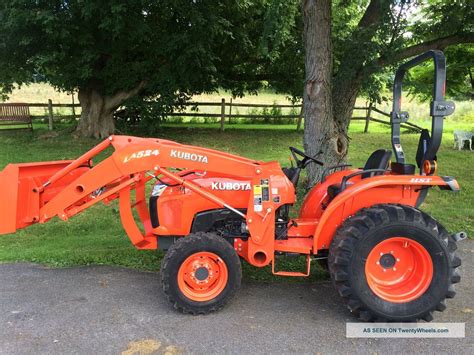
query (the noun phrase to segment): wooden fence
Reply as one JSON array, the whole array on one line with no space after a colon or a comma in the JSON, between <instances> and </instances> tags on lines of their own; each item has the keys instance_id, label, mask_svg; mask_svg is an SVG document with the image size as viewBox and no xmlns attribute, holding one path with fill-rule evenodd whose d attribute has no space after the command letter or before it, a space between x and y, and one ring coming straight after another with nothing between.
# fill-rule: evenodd
<instances>
[{"instance_id":1,"label":"wooden fence","mask_svg":"<svg viewBox=\"0 0 474 355\"><path fill-rule=\"evenodd\" d=\"M369 125L371 121L379 123L386 125L391 126L390 119L390 113L387 113L377 108L372 102L368 106L360 107L354 107L354 111L364 110L366 114L362 117L353 116L350 120L364 120L365 122L364 133L368 133ZM402 124L401 123L401 127L406 129L418 131L419 133L423 128L417 125L410 122L406 122ZM390 120L386 121L372 116L374 112L388 118Z\"/></svg>"},{"instance_id":2,"label":"wooden fence","mask_svg":"<svg viewBox=\"0 0 474 355\"><path fill-rule=\"evenodd\" d=\"M67 104L60 104L58 103L54 104L50 98L47 103L23 103L30 108L42 108L47 109L47 114L45 115L32 114L31 116L33 120L37 120L41 119L49 121L48 122L49 131L53 129L53 124L55 117L62 120L67 119L72 121L80 117L80 115L76 113L76 108L80 108L80 104L73 103ZM55 115L54 108L68 108L71 110L71 114L68 115L58 114Z\"/></svg>"},{"instance_id":3,"label":"wooden fence","mask_svg":"<svg viewBox=\"0 0 474 355\"><path fill-rule=\"evenodd\" d=\"M175 112L165 115L168 117L190 117L213 118L218 118L221 132L225 129L226 121L229 122L232 118L251 119L288 119L296 121L296 129L300 131L303 119L303 110L301 104L261 104L239 103L233 103L231 98L229 102L222 98L221 102L189 102L179 105L188 108L185 112ZM364 133L368 133L370 121L390 126L390 114L378 109L372 102L366 106L358 106L354 107L354 115L351 120L361 120L365 121ZM50 129L52 129L55 118L54 108L71 108L71 114L67 115L59 114L57 118L74 120L80 117L76 112L76 108L80 108L80 104L54 104L51 99L46 103L32 103L24 104L32 108L48 108L48 115L32 115L33 119L48 119ZM265 114L232 112L234 108L239 108L267 109L271 109L275 110L288 109L299 113L277 114ZM405 122L401 127L412 130L421 131L421 127L410 122ZM214 107L219 113L199 112L199 107ZM388 120L373 117L375 113L388 118Z\"/></svg>"}]
</instances>

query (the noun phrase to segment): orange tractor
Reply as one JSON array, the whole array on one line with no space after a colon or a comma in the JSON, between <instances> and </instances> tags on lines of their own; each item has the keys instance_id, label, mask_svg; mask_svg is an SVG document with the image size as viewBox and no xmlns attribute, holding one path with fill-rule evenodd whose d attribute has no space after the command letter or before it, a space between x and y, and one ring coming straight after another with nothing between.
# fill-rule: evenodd
<instances>
[{"instance_id":1,"label":"orange tractor","mask_svg":"<svg viewBox=\"0 0 474 355\"><path fill-rule=\"evenodd\" d=\"M100 202L109 203L118 198L122 224L133 245L139 249L161 249L167 251L162 263L161 274L164 293L176 309L186 313L203 314L219 309L235 292L241 284L241 258L255 267L271 266L274 274L285 276L308 276L313 259L325 259L335 287L352 312L363 320L411 321L419 319L431 320L433 311L444 311L446 298L455 296L454 285L461 280L456 270L462 263L455 253L457 240L463 239L463 233L450 235L443 226L418 208L432 186L456 192L459 188L455 178L436 175L436 154L441 141L443 118L454 111L454 104L444 100L445 60L443 52L431 51L402 65L396 73L392 118L392 142L396 160L391 163L391 151L378 150L370 156L364 168L356 169L343 165L325 167L324 177L308 192L297 218L290 218L290 209L296 199L295 191L301 171L309 164L325 164L295 148L289 147L297 166L282 169L278 162L263 162L213 150L160 139L123 136L112 136L75 160L19 164L9 164L0 174L0 234L11 233L35 223L44 223L55 217L65 220ZM400 111L401 83L406 69L432 58L435 64L434 100L431 104L432 132L422 131L416 159L420 172L415 174L415 165L406 163L400 140L400 125L408 120L408 113ZM307 261L302 272L280 270L276 262L279 256L299 255ZM91 159L111 146L115 151L94 166ZM145 192L152 181L156 181L148 199ZM137 219L131 209L136 208ZM142 228L135 222L140 219Z\"/></svg>"}]
</instances>

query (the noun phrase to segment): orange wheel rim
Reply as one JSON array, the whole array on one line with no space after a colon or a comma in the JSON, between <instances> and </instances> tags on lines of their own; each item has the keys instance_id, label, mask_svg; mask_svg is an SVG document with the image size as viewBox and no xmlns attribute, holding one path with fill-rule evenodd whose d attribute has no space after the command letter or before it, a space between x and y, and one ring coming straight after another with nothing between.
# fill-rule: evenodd
<instances>
[{"instance_id":1,"label":"orange wheel rim","mask_svg":"<svg viewBox=\"0 0 474 355\"><path fill-rule=\"evenodd\" d=\"M228 279L228 271L225 262L216 254L209 252L198 252L188 257L181 265L178 271L178 286L181 292L188 298L194 301L201 302L210 301L219 295L226 287Z\"/></svg>"},{"instance_id":2,"label":"orange wheel rim","mask_svg":"<svg viewBox=\"0 0 474 355\"><path fill-rule=\"evenodd\" d=\"M365 273L368 284L370 288L376 295L384 300L395 303L404 303L412 301L420 297L428 288L432 280L433 274L433 265L432 260L427 250L419 243L411 239L402 237L392 237L381 242L375 246L369 254L365 266Z\"/></svg>"}]
</instances>

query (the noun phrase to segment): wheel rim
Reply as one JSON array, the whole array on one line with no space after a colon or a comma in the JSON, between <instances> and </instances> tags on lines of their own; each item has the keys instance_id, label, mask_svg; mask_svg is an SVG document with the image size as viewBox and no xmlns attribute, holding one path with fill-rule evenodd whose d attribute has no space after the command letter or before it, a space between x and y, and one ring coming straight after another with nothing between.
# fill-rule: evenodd
<instances>
[{"instance_id":1,"label":"wheel rim","mask_svg":"<svg viewBox=\"0 0 474 355\"><path fill-rule=\"evenodd\" d=\"M181 265L178 271L178 285L181 292L188 298L194 301L203 302L212 300L222 292L226 286L228 279L228 271L225 262L216 254L209 252L198 252L188 257Z\"/></svg>"},{"instance_id":2,"label":"wheel rim","mask_svg":"<svg viewBox=\"0 0 474 355\"><path fill-rule=\"evenodd\" d=\"M365 266L365 272L367 281L370 288L376 295L384 300L395 303L403 303L412 301L420 297L428 288L432 280L433 274L433 264L429 253L421 244L411 239L403 237L392 237L381 242L375 246L369 254Z\"/></svg>"}]
</instances>

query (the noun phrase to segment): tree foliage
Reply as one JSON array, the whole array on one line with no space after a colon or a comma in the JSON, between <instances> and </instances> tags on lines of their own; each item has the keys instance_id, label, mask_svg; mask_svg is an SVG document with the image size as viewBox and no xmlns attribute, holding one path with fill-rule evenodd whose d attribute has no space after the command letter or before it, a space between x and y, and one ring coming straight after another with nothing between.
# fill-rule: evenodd
<instances>
[{"instance_id":1,"label":"tree foliage","mask_svg":"<svg viewBox=\"0 0 474 355\"><path fill-rule=\"evenodd\" d=\"M452 98L461 100L474 99L474 45L467 44L452 47L445 50L447 61L447 76L446 95ZM433 67L432 62L412 69L408 78L406 85L409 89L409 93L424 100L428 100L432 97Z\"/></svg>"},{"instance_id":2,"label":"tree foliage","mask_svg":"<svg viewBox=\"0 0 474 355\"><path fill-rule=\"evenodd\" d=\"M383 96L389 88L395 66L401 61L424 50L435 48L447 49L448 62L448 82L456 87L448 91L448 95L471 91L467 66L472 62L469 47L461 44L474 41L474 7L471 2L466 0L450 1L433 0L427 1L413 1L401 0L397 1L341 0L332 0L332 34L334 86L338 88L338 82L344 82L347 77L362 81L358 93L374 101L379 101L388 98ZM267 78L275 89L300 98L302 94L302 85L304 81L304 59L305 53L302 38L303 26L300 1L292 0L288 1L276 0L272 6L279 9L286 8L286 12L272 11L270 16L266 16L266 34L271 27L273 42L279 46L272 52L272 67L265 68ZM427 92L424 84L411 87L413 93ZM463 71L462 81L457 75Z\"/></svg>"},{"instance_id":3,"label":"tree foliage","mask_svg":"<svg viewBox=\"0 0 474 355\"><path fill-rule=\"evenodd\" d=\"M194 15L191 7L183 11L182 7L155 1L72 1L29 1L4 1L0 12L1 40L1 76L4 89L9 89L13 83L28 83L33 72L39 72L45 75L48 81L57 88L69 91L93 85L104 94L112 95L119 91L133 88L144 78L153 83L156 77L166 76L164 87L173 85L174 81L186 79L184 86L197 84L202 82L189 83L195 76L186 75L188 68L173 64L170 57L178 54L180 50L187 49L177 60L189 62L189 57L196 58L192 62L208 75L213 71L212 65L208 65L210 52L204 49L212 45L208 39L212 39L213 35L222 30L221 26L207 27L202 24L213 20L209 12L199 11L199 15L189 27L189 18ZM196 43L195 38L200 37L203 29L213 33L204 38L207 43ZM172 26L176 31L167 31L165 26ZM174 69L170 76L170 67Z\"/></svg>"},{"instance_id":4,"label":"tree foliage","mask_svg":"<svg viewBox=\"0 0 474 355\"><path fill-rule=\"evenodd\" d=\"M224 88L237 95L256 91L264 85L268 85L297 99L302 97L305 80L304 18L302 7L316 0L231 0L219 2L208 0L5 0L0 3L0 94L8 94L15 84L29 84L38 73L58 89L69 91L78 90L83 110L81 135L105 136L114 130L112 113L127 100L134 99L136 105L145 99L154 100L156 104L149 112L165 112L195 94ZM381 100L394 66L400 61L431 48L442 48L473 41L473 6L470 0L443 1L373 0L328 0L331 5L331 52L334 117L341 132L345 134L347 115L356 96L362 94L373 100ZM465 95L470 71L463 78L451 76L462 71L472 54L471 46L456 50L448 48L452 71L448 70L448 82L453 83L457 95ZM419 86L413 85L412 90L422 92Z\"/></svg>"},{"instance_id":5,"label":"tree foliage","mask_svg":"<svg viewBox=\"0 0 474 355\"><path fill-rule=\"evenodd\" d=\"M109 123L95 128L105 127L100 135L92 132L93 122L112 112L127 99L139 93L144 97L179 101L197 93L215 90L219 87L227 88L239 93L256 88L256 82L247 83L242 77L258 70L259 39L263 28L264 0L215 2L210 0L67 0L5 0L0 3L0 85L2 94L8 94L15 84L21 85L30 83L35 73L43 74L47 81L60 90L78 90L84 112L88 112L81 120L89 120L86 134L101 136L109 134L113 127Z\"/></svg>"}]
</instances>

